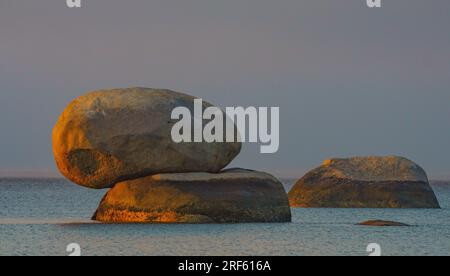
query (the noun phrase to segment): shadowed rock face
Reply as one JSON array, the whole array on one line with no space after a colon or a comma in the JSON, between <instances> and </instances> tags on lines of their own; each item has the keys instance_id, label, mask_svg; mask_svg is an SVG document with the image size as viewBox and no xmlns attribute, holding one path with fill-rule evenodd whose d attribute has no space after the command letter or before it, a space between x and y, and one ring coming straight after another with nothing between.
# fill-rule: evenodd
<instances>
[{"instance_id":1,"label":"shadowed rock face","mask_svg":"<svg viewBox=\"0 0 450 276\"><path fill-rule=\"evenodd\" d=\"M218 174L198 173L176 174L162 174L120 183L116 185L106 194L92 219L108 223L223 223L268 222L291 222L291 214L287 196L281 183L269 174L238 169L227 171Z\"/></svg>"},{"instance_id":2,"label":"shadowed rock face","mask_svg":"<svg viewBox=\"0 0 450 276\"><path fill-rule=\"evenodd\" d=\"M118 182L161 173L209 172L217 173L229 164L239 153L241 149L241 143L174 143L171 138L171 130L176 121L170 119L173 108L183 106L193 110L195 97L167 90L159 90L143 88L125 89L109 90L93 92L78 98L69 105L59 119L53 131L53 149L56 162L62 174L77 184L92 188L107 188ZM212 106L204 102L204 108Z\"/></svg>"},{"instance_id":3,"label":"shadowed rock face","mask_svg":"<svg viewBox=\"0 0 450 276\"><path fill-rule=\"evenodd\" d=\"M436 197L428 181L427 175L423 169L411 161L400 157L358 157L349 159L338 159L326 160L322 166L306 174L292 189L289 194L290 206L295 207L332 208L440 208Z\"/></svg>"}]
</instances>

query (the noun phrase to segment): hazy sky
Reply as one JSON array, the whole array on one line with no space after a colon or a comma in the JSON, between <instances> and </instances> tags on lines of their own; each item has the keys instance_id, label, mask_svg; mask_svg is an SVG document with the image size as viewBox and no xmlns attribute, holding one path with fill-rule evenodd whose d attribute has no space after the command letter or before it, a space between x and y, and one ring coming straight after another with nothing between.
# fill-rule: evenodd
<instances>
[{"instance_id":1,"label":"hazy sky","mask_svg":"<svg viewBox=\"0 0 450 276\"><path fill-rule=\"evenodd\" d=\"M318 165L326 158L359 155L400 155L413 159L425 168L433 178L450 177L450 0L384 0L382 9L368 9L364 0L128 0L84 0L82 9L66 9L65 0L0 0L0 174L56 174L51 148L51 130L59 115L71 100L87 91L103 88L138 86L166 88L189 93L221 106L239 105L250 106L279 106L281 110L281 147L279 153L272 155L260 155L258 146L249 145L232 165L269 171L278 175L300 177L303 172Z\"/></svg>"}]
</instances>

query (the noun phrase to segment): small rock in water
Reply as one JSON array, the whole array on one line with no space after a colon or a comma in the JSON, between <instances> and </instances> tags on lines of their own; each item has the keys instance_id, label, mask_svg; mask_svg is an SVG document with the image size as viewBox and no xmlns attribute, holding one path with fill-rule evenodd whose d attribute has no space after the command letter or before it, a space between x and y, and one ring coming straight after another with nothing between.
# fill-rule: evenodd
<instances>
[{"instance_id":1,"label":"small rock in water","mask_svg":"<svg viewBox=\"0 0 450 276\"><path fill-rule=\"evenodd\" d=\"M407 227L411 225L404 224L399 222L390 221L378 220L369 220L371 221L366 221L358 224L356 225L364 226L368 226L385 227Z\"/></svg>"}]
</instances>

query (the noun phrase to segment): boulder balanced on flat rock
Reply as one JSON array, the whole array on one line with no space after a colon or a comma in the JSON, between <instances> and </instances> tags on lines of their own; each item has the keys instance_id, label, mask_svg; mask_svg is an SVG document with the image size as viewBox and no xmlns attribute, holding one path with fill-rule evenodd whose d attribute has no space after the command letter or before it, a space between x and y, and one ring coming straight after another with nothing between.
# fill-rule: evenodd
<instances>
[{"instance_id":1,"label":"boulder balanced on flat rock","mask_svg":"<svg viewBox=\"0 0 450 276\"><path fill-rule=\"evenodd\" d=\"M219 174L199 173L171 174L162 174L119 183L112 188L103 199L94 216L93 220L109 223L239 223L274 222L291 222L291 213L287 196L281 183L275 178L269 174L239 169L225 171Z\"/></svg>"},{"instance_id":2,"label":"boulder balanced on flat rock","mask_svg":"<svg viewBox=\"0 0 450 276\"><path fill-rule=\"evenodd\" d=\"M225 167L238 155L241 149L241 143L176 143L172 141L171 134L172 127L176 122L171 119L171 114L174 108L183 106L193 110L195 97L167 90L160 90L145 88L131 88L127 89L106 90L89 93L73 101L65 110L59 119L53 131L53 149L56 163L62 174L75 183L91 188L108 188L118 182L161 173L209 172L214 173L219 172ZM212 106L204 101L204 108Z\"/></svg>"},{"instance_id":3,"label":"boulder balanced on flat rock","mask_svg":"<svg viewBox=\"0 0 450 276\"><path fill-rule=\"evenodd\" d=\"M311 171L298 181L289 194L290 206L295 207L334 208L440 208L438 201L430 185L425 171L419 166L410 160L400 157L391 156L389 157L359 157L347 159L336 159L326 160L322 166Z\"/></svg>"}]
</instances>

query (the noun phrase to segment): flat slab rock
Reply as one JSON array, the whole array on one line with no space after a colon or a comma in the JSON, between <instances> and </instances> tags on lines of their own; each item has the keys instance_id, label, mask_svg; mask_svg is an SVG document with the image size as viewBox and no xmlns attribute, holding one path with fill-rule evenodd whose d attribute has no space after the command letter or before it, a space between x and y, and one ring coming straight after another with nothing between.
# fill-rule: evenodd
<instances>
[{"instance_id":1,"label":"flat slab rock","mask_svg":"<svg viewBox=\"0 0 450 276\"><path fill-rule=\"evenodd\" d=\"M299 180L289 193L290 206L295 207L318 208L440 208L438 201L430 185L425 171L419 166L406 158L390 156L388 157L360 157L345 159L334 159L326 160L323 165L306 174L303 178Z\"/></svg>"},{"instance_id":2,"label":"flat slab rock","mask_svg":"<svg viewBox=\"0 0 450 276\"><path fill-rule=\"evenodd\" d=\"M377 220L369 220L371 221L366 221L358 224L356 225L364 226L383 227L407 227L411 226L403 223L391 221Z\"/></svg>"},{"instance_id":3,"label":"flat slab rock","mask_svg":"<svg viewBox=\"0 0 450 276\"><path fill-rule=\"evenodd\" d=\"M101 202L92 220L108 223L246 223L291 222L291 211L286 193L281 183L275 178L269 174L239 169L233 169L218 174L202 173L168 174L162 174L119 183L108 192Z\"/></svg>"}]
</instances>

